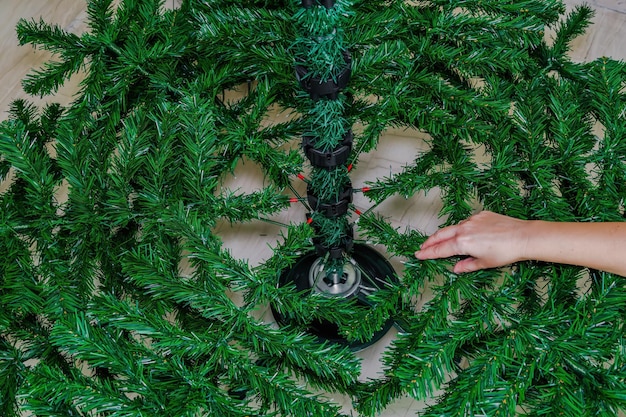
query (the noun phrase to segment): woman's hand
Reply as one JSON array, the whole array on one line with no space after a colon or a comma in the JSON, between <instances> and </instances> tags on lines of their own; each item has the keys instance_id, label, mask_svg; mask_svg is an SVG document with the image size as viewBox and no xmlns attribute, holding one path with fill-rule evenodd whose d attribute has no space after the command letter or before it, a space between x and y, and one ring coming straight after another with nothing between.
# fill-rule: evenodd
<instances>
[{"instance_id":1,"label":"woman's hand","mask_svg":"<svg viewBox=\"0 0 626 417\"><path fill-rule=\"evenodd\" d=\"M468 255L454 266L454 273L470 272L482 269L493 268L502 266L526 259L525 255L529 238L526 230L530 221L521 220L487 211L483 211L458 224L441 229L428 238L414 255L420 260L445 258L457 255Z\"/></svg>"}]
</instances>

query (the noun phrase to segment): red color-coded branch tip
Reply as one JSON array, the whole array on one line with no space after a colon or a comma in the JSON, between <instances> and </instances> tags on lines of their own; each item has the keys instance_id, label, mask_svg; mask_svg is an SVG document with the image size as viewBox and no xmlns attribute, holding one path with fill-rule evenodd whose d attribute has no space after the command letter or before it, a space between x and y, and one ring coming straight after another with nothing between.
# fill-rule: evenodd
<instances>
[{"instance_id":1,"label":"red color-coded branch tip","mask_svg":"<svg viewBox=\"0 0 626 417\"><path fill-rule=\"evenodd\" d=\"M347 167L347 172L350 172L353 168L353 164L349 164Z\"/></svg>"},{"instance_id":2,"label":"red color-coded branch tip","mask_svg":"<svg viewBox=\"0 0 626 417\"><path fill-rule=\"evenodd\" d=\"M365 193L366 192L370 191L372 189L369 187L365 187L361 188L361 191Z\"/></svg>"},{"instance_id":3,"label":"red color-coded branch tip","mask_svg":"<svg viewBox=\"0 0 626 417\"><path fill-rule=\"evenodd\" d=\"M355 213L360 216L362 213L360 210L356 209L355 208Z\"/></svg>"},{"instance_id":4,"label":"red color-coded branch tip","mask_svg":"<svg viewBox=\"0 0 626 417\"><path fill-rule=\"evenodd\" d=\"M312 218L308 218L307 220L307 224L311 224L313 221L313 219Z\"/></svg>"},{"instance_id":5,"label":"red color-coded branch tip","mask_svg":"<svg viewBox=\"0 0 626 417\"><path fill-rule=\"evenodd\" d=\"M304 175L300 173L300 174L297 175L297 179L298 177L299 179L304 181L305 179Z\"/></svg>"},{"instance_id":6,"label":"red color-coded branch tip","mask_svg":"<svg viewBox=\"0 0 626 417\"><path fill-rule=\"evenodd\" d=\"M292 198L290 198L289 201L291 203L295 203L299 202L299 199L294 197Z\"/></svg>"}]
</instances>

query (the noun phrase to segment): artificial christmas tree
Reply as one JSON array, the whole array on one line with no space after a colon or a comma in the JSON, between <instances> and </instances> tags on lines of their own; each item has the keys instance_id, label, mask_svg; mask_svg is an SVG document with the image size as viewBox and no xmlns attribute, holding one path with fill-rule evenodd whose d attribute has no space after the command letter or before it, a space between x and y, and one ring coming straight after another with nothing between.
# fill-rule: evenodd
<instances>
[{"instance_id":1,"label":"artificial christmas tree","mask_svg":"<svg viewBox=\"0 0 626 417\"><path fill-rule=\"evenodd\" d=\"M393 196L441 190L445 225L463 220L477 205L521 218L585 221L623 221L625 189L624 63L606 59L576 65L567 56L568 43L588 25L591 9L581 6L561 20L564 10L558 1L281 1L185 1L175 10L165 10L157 0L89 1L87 33L77 36L41 21L22 21L18 27L19 40L53 51L59 59L34 72L23 84L31 95L51 95L72 74L83 69L86 75L73 104L37 109L23 101L14 102L11 119L0 126L0 232L3 257L0 261L0 371L5 382L0 392L1 415L273 415L322 416L346 414L325 392L349 395L359 415L374 415L402 395L431 400L421 415L613 415L626 407L623 333L626 293L621 277L574 267L525 262L509 268L455 276L446 261L416 262L411 256L425 238L419 231L394 229L375 208ZM218 222L274 221L272 216L300 202L309 215L285 227L269 258L254 266L227 251L215 230ZM383 131L394 126L416 128L428 135L428 148L399 173L364 184L351 183L361 155L375 148ZM359 381L359 363L350 348L373 342L393 322L401 332L384 354L382 374L375 380ZM222 183L242 159L259 165L267 185L251 192L227 190ZM366 241L384 245L388 253L407 260L397 277ZM258 320L254 310L270 303L282 326ZM372 202L363 214L353 208L354 187ZM290 111L290 119L274 124L268 119L277 108ZM433 297L419 310L414 298L428 289ZM235 99L226 94L242 84L250 87ZM554 39L546 41L544 29L554 29ZM59 200L59 189L68 189L67 199Z\"/></svg>"}]
</instances>

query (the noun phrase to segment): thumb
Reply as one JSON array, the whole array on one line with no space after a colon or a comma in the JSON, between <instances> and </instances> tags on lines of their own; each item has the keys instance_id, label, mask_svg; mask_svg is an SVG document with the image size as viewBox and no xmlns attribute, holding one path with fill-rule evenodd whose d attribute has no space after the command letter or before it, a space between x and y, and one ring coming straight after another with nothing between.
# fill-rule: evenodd
<instances>
[{"instance_id":1,"label":"thumb","mask_svg":"<svg viewBox=\"0 0 626 417\"><path fill-rule=\"evenodd\" d=\"M472 257L468 257L456 263L453 269L453 272L458 274L461 273L467 273L476 271L484 268L477 259Z\"/></svg>"}]
</instances>

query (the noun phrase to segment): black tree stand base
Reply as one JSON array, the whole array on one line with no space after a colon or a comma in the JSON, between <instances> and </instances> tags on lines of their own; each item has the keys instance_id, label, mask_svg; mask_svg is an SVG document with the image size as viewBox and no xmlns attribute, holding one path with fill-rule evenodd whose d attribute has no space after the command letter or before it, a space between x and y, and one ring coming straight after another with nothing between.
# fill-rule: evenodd
<instances>
[{"instance_id":1,"label":"black tree stand base","mask_svg":"<svg viewBox=\"0 0 626 417\"><path fill-rule=\"evenodd\" d=\"M345 262L342 276L334 276L325 272L323 259L315 252L304 254L291 269L286 270L281 273L278 285L282 287L290 283L294 283L298 291L306 294L312 291L331 297L338 297L348 299L356 297L358 305L372 308L372 304L367 300L367 296L388 285L399 281L389 262L379 252L368 246L355 243L350 262ZM355 350L361 350L373 344L382 338L394 324L394 319L390 316L381 329L375 332L370 340L363 342L350 342L340 334L337 324L327 321L317 320L313 321L308 329L309 333L316 336L321 340L346 345ZM286 325L296 318L279 313L272 304L271 308L275 319L279 325Z\"/></svg>"}]
</instances>

